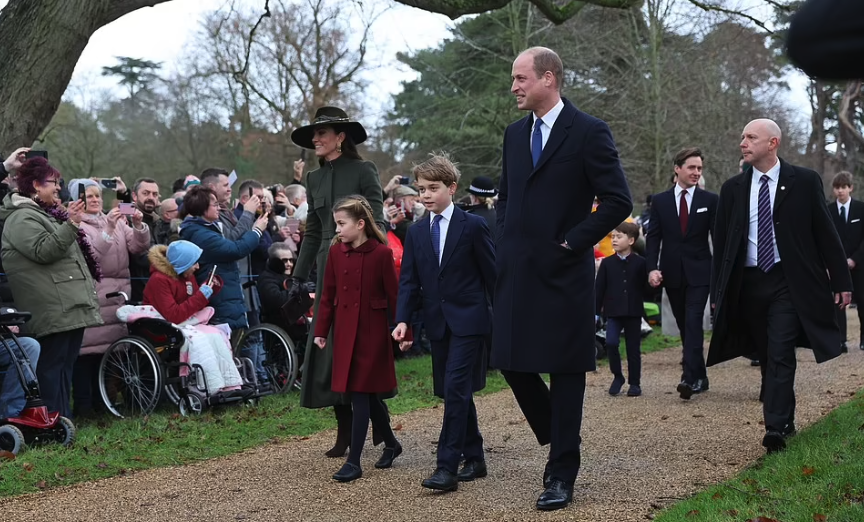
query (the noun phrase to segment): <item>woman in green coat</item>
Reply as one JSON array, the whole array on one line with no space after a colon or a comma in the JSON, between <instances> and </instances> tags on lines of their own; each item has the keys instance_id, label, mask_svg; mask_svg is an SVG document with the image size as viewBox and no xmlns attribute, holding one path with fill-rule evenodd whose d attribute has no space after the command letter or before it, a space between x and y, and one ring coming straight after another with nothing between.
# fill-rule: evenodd
<instances>
[{"instance_id":1,"label":"woman in green coat","mask_svg":"<svg viewBox=\"0 0 864 522\"><path fill-rule=\"evenodd\" d=\"M60 173L42 157L27 159L20 167L16 177L18 192L7 195L0 210L0 219L3 223L2 242L2 259L16 307L32 314L32 319L21 328L22 335L36 338L42 347L36 371L42 398L50 411L58 411L62 416L70 417L70 395L73 367L80 350L85 328L102 324L94 282L101 278L99 266L89 242L80 225L84 212L84 202L76 199L65 210L60 201Z\"/></svg>"},{"instance_id":2,"label":"woman in green coat","mask_svg":"<svg viewBox=\"0 0 864 522\"><path fill-rule=\"evenodd\" d=\"M321 168L308 173L305 180L309 208L305 234L293 273L296 278L307 279L313 266L317 266L317 289L323 288L324 269L336 227L331 208L338 199L355 194L363 195L370 203L375 216L382 220L379 226L384 227L383 198L379 176L374 163L361 159L356 146L367 139L366 131L359 122L351 121L343 110L335 107L323 107L318 109L312 124L296 129L291 135L292 141L300 147L314 150ZM319 408L333 406L338 422L337 442L327 453L328 457L343 457L350 441L352 417L349 396L331 391L332 354L332 333L325 349L320 351L309 336L306 348L301 391L301 406L308 408ZM320 295L318 290L314 306L316 318Z\"/></svg>"}]
</instances>

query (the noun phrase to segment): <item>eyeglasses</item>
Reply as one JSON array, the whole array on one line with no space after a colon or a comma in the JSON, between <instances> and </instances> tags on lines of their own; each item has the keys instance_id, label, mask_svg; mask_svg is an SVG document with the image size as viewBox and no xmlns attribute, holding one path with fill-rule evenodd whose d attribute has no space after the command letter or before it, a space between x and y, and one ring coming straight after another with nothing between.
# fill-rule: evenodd
<instances>
[{"instance_id":1,"label":"eyeglasses","mask_svg":"<svg viewBox=\"0 0 864 522\"><path fill-rule=\"evenodd\" d=\"M45 184L51 183L57 186L59 186L60 182L60 180L58 179L50 179L45 181Z\"/></svg>"},{"instance_id":2,"label":"eyeglasses","mask_svg":"<svg viewBox=\"0 0 864 522\"><path fill-rule=\"evenodd\" d=\"M281 258L280 261L284 263L282 264L286 264L290 263L293 264L293 258Z\"/></svg>"}]
</instances>

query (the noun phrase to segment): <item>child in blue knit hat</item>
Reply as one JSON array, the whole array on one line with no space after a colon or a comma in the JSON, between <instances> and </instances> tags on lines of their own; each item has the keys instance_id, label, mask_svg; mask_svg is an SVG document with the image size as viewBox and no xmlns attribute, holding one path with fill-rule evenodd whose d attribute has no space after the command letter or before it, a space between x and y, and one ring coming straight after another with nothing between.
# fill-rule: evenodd
<instances>
[{"instance_id":1,"label":"child in blue knit hat","mask_svg":"<svg viewBox=\"0 0 864 522\"><path fill-rule=\"evenodd\" d=\"M158 245L151 248L148 256L151 266L151 276L144 290L144 304L153 306L167 321L178 325L185 322L208 306L209 299L215 290L206 284L199 286L195 278L195 271L199 268L198 261L202 253L202 249L189 241L177 240L168 246ZM203 324L192 326L182 326L187 341L181 353L181 361L199 365L203 368L209 392L239 390L243 382L239 372L235 365L227 334L216 327ZM188 361L183 360L188 354Z\"/></svg>"}]
</instances>

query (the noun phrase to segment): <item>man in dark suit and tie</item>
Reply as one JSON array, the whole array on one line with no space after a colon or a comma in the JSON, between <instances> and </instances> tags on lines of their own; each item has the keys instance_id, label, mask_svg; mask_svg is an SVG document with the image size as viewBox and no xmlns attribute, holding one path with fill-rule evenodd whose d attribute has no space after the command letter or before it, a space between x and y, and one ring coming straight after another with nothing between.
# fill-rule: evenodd
<instances>
[{"instance_id":1,"label":"man in dark suit and tie","mask_svg":"<svg viewBox=\"0 0 864 522\"><path fill-rule=\"evenodd\" d=\"M677 389L682 399L690 399L693 394L707 391L709 386L704 357L703 317L708 298L712 256L708 238L715 219L718 196L698 187L703 167L703 156L699 148L687 148L678 153L673 162L676 182L672 189L653 195L651 216L646 235L646 254L650 285L656 287L664 285L680 333L683 349L683 368L682 377Z\"/></svg>"},{"instance_id":2,"label":"man in dark suit and tie","mask_svg":"<svg viewBox=\"0 0 864 522\"><path fill-rule=\"evenodd\" d=\"M497 214L498 236L496 244L497 283L495 292L492 365L502 371L540 445L551 444L543 481L545 489L535 504L539 510L553 510L565 507L572 501L573 486L580 467L580 433L587 372L596 369L594 346L594 269L593 246L628 217L632 209L630 194L608 124L580 111L560 94L563 78L563 63L553 50L532 47L518 56L512 67L512 89L518 108L532 113L507 127L505 132ZM550 373L550 387L546 386L539 373ZM601 201L595 213L591 212L595 195Z\"/></svg>"},{"instance_id":3,"label":"man in dark suit and tie","mask_svg":"<svg viewBox=\"0 0 864 522\"><path fill-rule=\"evenodd\" d=\"M408 228L402 261L394 336L404 351L412 344L404 339L413 312L422 308L426 331L432 346L434 394L444 399L444 419L438 443L437 467L432 476L422 482L422 487L442 491L456 491L459 481L469 481L486 476L487 470L477 416L472 394L485 386L486 364L485 339L492 327L491 300L495 284L494 245L485 219L463 211L453 204L452 197L456 190L459 172L446 156L434 156L413 169L424 206L428 211L424 218ZM456 470L463 455L466 460L462 470Z\"/></svg>"},{"instance_id":4,"label":"man in dark suit and tie","mask_svg":"<svg viewBox=\"0 0 864 522\"><path fill-rule=\"evenodd\" d=\"M769 453L785 449L787 438L794 434L796 346L812 347L817 364L841 355L841 338L833 307L845 308L851 300L852 282L841 242L826 205L820 175L812 170L792 165L777 157L782 132L774 121L763 119L750 122L742 133L741 150L750 168L724 183L721 190L713 239L715 252L712 274L711 298L715 319L708 357L708 366L745 355L755 346L763 369L763 413L766 432L761 443Z\"/></svg>"},{"instance_id":5,"label":"man in dark suit and tie","mask_svg":"<svg viewBox=\"0 0 864 522\"><path fill-rule=\"evenodd\" d=\"M836 204L830 206L832 217L842 242L853 282L853 298L856 303L860 326L864 333L864 220L864 202L852 198L851 194L853 190L853 178L851 173L843 171L834 176L832 183ZM847 330L846 311L838 308L837 317L843 341L842 348L843 353L847 351ZM860 349L864 350L864 335L859 335Z\"/></svg>"}]
</instances>

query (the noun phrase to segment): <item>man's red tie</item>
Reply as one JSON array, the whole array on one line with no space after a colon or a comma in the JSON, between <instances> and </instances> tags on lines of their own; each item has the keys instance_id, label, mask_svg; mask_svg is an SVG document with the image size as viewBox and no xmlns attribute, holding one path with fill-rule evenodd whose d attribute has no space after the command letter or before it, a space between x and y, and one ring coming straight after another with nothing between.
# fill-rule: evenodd
<instances>
[{"instance_id":1,"label":"man's red tie","mask_svg":"<svg viewBox=\"0 0 864 522\"><path fill-rule=\"evenodd\" d=\"M688 207L686 199L687 190L681 191L679 210L679 218L681 230L682 234L686 234L687 230L689 215Z\"/></svg>"}]
</instances>

